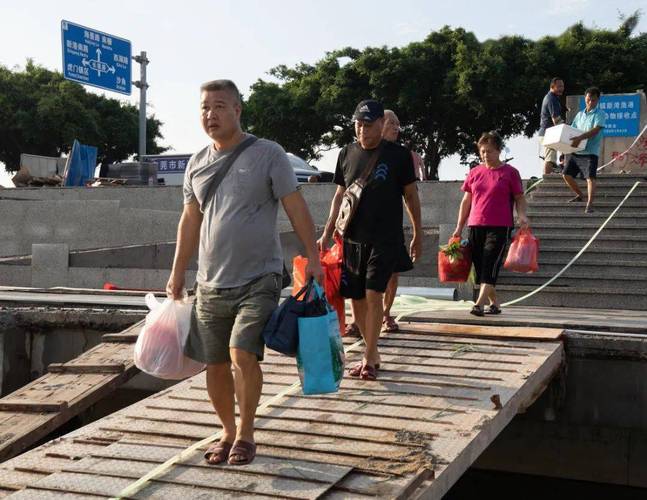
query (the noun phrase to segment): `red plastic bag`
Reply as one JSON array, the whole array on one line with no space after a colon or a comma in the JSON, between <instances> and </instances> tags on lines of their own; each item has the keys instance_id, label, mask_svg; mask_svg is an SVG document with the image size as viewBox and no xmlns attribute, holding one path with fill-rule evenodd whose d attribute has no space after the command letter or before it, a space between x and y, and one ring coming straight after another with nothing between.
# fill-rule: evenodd
<instances>
[{"instance_id":1,"label":"red plastic bag","mask_svg":"<svg viewBox=\"0 0 647 500\"><path fill-rule=\"evenodd\" d=\"M438 277L441 282L464 282L468 279L471 269L472 262L471 253L471 248L468 241L457 238L451 238L446 245L442 245L438 253Z\"/></svg>"},{"instance_id":2,"label":"red plastic bag","mask_svg":"<svg viewBox=\"0 0 647 500\"><path fill-rule=\"evenodd\" d=\"M324 288L327 302L334 308L337 313L341 333L345 331L345 304L340 292L342 262L343 260L343 247L341 241L336 241L332 248L325 251L320 254L320 260L324 273ZM292 295L296 296L306 283L305 276L305 271L308 261L307 257L297 256L293 260L293 288Z\"/></svg>"},{"instance_id":3,"label":"red plastic bag","mask_svg":"<svg viewBox=\"0 0 647 500\"><path fill-rule=\"evenodd\" d=\"M526 273L532 273L538 271L539 240L534 236L529 228L520 228L513 238L504 264L504 268L515 272Z\"/></svg>"},{"instance_id":4,"label":"red plastic bag","mask_svg":"<svg viewBox=\"0 0 647 500\"><path fill-rule=\"evenodd\" d=\"M193 360L184 355L184 348L190 329L192 304L184 301L175 301L169 298L160 304L155 298L153 294L147 294L145 298L150 311L146 317L145 325L138 336L134 351L134 357L135 365L141 370L156 377L165 379L178 380L190 377L199 373L205 368L204 364Z\"/></svg>"}]
</instances>

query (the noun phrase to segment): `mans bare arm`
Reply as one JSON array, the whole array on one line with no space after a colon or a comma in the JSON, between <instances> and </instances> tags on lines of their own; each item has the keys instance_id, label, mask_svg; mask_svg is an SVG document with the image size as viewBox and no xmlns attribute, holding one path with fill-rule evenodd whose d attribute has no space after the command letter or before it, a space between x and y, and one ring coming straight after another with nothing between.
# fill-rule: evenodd
<instances>
[{"instance_id":1,"label":"mans bare arm","mask_svg":"<svg viewBox=\"0 0 647 500\"><path fill-rule=\"evenodd\" d=\"M313 277L322 284L324 278L322 268L319 259L319 254L316 243L316 239L314 224L308 207L300 191L297 190L287 195L281 199L284 209L297 235L304 246L308 260L306 268L306 279Z\"/></svg>"},{"instance_id":2,"label":"mans bare arm","mask_svg":"<svg viewBox=\"0 0 647 500\"><path fill-rule=\"evenodd\" d=\"M578 147L581 141L587 139L595 137L601 131L603 127L597 126L590 130L580 135L573 138L571 142L571 147Z\"/></svg>"},{"instance_id":3,"label":"mans bare arm","mask_svg":"<svg viewBox=\"0 0 647 500\"><path fill-rule=\"evenodd\" d=\"M319 251L323 251L330 246L330 242L335 230L335 225L345 190L345 187L338 185L331 203L330 213L324 229L323 234L317 243Z\"/></svg>"},{"instance_id":4,"label":"mans bare arm","mask_svg":"<svg viewBox=\"0 0 647 500\"><path fill-rule=\"evenodd\" d=\"M166 291L169 296L175 299L181 298L181 294L185 284L185 272L190 259L195 253L198 247L200 234L200 229L203 217L198 202L194 199L193 201L185 205L178 226L176 246L175 254L170 276L166 287Z\"/></svg>"},{"instance_id":5,"label":"mans bare arm","mask_svg":"<svg viewBox=\"0 0 647 500\"><path fill-rule=\"evenodd\" d=\"M413 232L413 236L410 245L410 253L411 257L414 262L422 256L422 239L421 216L421 212L420 201L416 184L414 181L404 187L404 199L406 210L412 226Z\"/></svg>"}]
</instances>

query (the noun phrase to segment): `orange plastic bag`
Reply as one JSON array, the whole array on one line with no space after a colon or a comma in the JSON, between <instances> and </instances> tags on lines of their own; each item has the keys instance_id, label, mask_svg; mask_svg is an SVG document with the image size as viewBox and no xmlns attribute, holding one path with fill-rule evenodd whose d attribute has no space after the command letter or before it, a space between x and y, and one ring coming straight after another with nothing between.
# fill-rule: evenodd
<instances>
[{"instance_id":1,"label":"orange plastic bag","mask_svg":"<svg viewBox=\"0 0 647 500\"><path fill-rule=\"evenodd\" d=\"M345 303L340 291L342 262L343 258L343 247L341 241L336 241L332 248L325 251L320 254L320 260L324 273L324 288L327 302L334 308L337 313L341 333L345 331ZM292 295L294 296L306 285L305 274L305 269L308 262L307 258L299 255L293 258L293 288Z\"/></svg>"},{"instance_id":2,"label":"orange plastic bag","mask_svg":"<svg viewBox=\"0 0 647 500\"><path fill-rule=\"evenodd\" d=\"M504 268L515 272L526 273L532 273L538 271L539 240L534 236L529 228L521 228L514 236L506 259L504 263Z\"/></svg>"},{"instance_id":3,"label":"orange plastic bag","mask_svg":"<svg viewBox=\"0 0 647 500\"><path fill-rule=\"evenodd\" d=\"M464 282L468 279L471 269L472 262L471 253L471 247L468 240L462 240L459 238L450 238L447 244L441 246L438 255L438 277L441 282Z\"/></svg>"}]
</instances>

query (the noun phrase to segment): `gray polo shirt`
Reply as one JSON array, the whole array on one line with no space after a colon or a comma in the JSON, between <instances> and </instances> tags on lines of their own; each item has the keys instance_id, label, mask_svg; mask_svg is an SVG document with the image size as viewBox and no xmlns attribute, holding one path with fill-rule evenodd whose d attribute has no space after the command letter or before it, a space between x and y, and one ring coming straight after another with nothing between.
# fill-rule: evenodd
<instances>
[{"instance_id":1,"label":"gray polo shirt","mask_svg":"<svg viewBox=\"0 0 647 500\"><path fill-rule=\"evenodd\" d=\"M217 189L213 201L205 200L211 179L216 171L233 149L216 151L211 144L193 155L189 161L185 173L183 190L184 204L197 200L204 215L200 235L197 281L200 285L213 288L230 288L244 285L265 274L282 272L283 261L277 225L278 202L283 197L295 191L299 185L286 153L277 143L260 138L241 153Z\"/></svg>"}]
</instances>

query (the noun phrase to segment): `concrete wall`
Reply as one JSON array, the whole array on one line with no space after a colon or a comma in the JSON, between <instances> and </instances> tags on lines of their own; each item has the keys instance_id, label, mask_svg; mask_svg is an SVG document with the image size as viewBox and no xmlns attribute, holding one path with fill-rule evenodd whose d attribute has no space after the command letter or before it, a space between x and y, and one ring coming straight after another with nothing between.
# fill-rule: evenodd
<instances>
[{"instance_id":1,"label":"concrete wall","mask_svg":"<svg viewBox=\"0 0 647 500\"><path fill-rule=\"evenodd\" d=\"M127 208L123 208L120 200L82 201L52 201L0 200L0 212L4 215L0 219L0 256L23 255L31 253L33 243L65 243L72 249L96 248L137 243L150 243L175 239L180 212Z\"/></svg>"},{"instance_id":2,"label":"concrete wall","mask_svg":"<svg viewBox=\"0 0 647 500\"><path fill-rule=\"evenodd\" d=\"M172 259L176 234L182 202L181 187L151 187L125 186L110 188L21 188L3 191L0 197L0 212L8 215L0 219L0 256L31 255L35 248L41 250L41 258L30 268L31 260L0 259L0 285L29 286L75 286L101 287L106 280L127 288L163 288ZM435 286L438 225L454 225L461 197L459 181L445 182L423 182L418 185L422 206L422 213L424 257L415 270L407 275L405 283L420 286ZM301 190L308 203L313 218L320 231L327 220L335 184L302 184ZM294 255L304 253L282 208L277 219L288 268ZM64 244L71 253L68 261L64 263L56 249ZM409 221L405 214L403 222L410 235ZM56 245L51 247L31 245Z\"/></svg>"},{"instance_id":3,"label":"concrete wall","mask_svg":"<svg viewBox=\"0 0 647 500\"><path fill-rule=\"evenodd\" d=\"M599 333L567 332L566 341L567 360L564 372L553 382L542 396L525 414L517 416L475 463L477 468L589 481L610 483L647 488L647 365L647 335L615 335Z\"/></svg>"},{"instance_id":4,"label":"concrete wall","mask_svg":"<svg viewBox=\"0 0 647 500\"><path fill-rule=\"evenodd\" d=\"M153 188L146 186L116 186L112 187L88 188L82 187L62 187L24 188L8 189L0 191L0 201L4 199L21 199L55 201L101 201L120 200L122 208L136 208L168 211L182 211L182 186L157 186Z\"/></svg>"}]
</instances>

